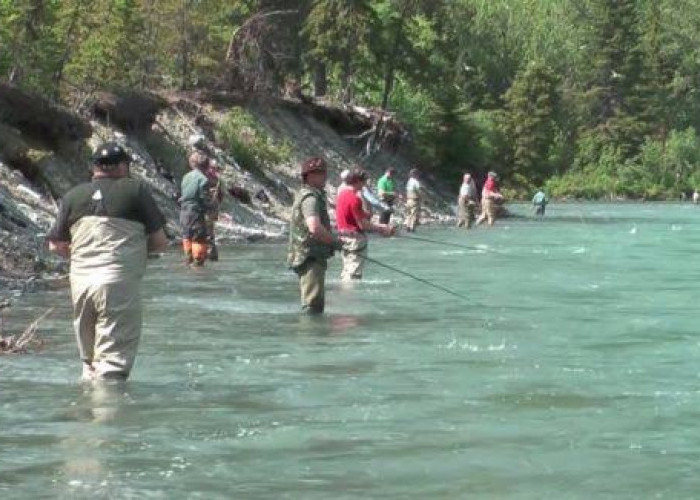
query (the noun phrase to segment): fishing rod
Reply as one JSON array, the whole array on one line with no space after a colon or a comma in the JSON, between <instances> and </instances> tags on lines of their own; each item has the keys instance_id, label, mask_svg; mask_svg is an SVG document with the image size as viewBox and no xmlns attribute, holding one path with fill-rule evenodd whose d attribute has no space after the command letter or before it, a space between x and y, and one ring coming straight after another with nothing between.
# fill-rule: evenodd
<instances>
[{"instance_id":1,"label":"fishing rod","mask_svg":"<svg viewBox=\"0 0 700 500\"><path fill-rule=\"evenodd\" d=\"M454 291L440 285L397 268L372 258L366 256L362 256L365 260L372 263L408 277L432 287L440 290L468 302L469 298Z\"/></svg>"}]
</instances>

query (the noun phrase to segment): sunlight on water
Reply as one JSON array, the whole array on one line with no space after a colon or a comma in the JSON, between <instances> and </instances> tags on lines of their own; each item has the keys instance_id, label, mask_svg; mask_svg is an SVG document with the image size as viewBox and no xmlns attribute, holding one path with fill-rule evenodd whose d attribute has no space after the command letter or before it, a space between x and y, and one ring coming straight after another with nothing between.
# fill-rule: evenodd
<instances>
[{"instance_id":1,"label":"sunlight on water","mask_svg":"<svg viewBox=\"0 0 700 500\"><path fill-rule=\"evenodd\" d=\"M95 388L78 384L79 366L72 334L67 289L29 296L5 317L5 329L19 330L50 306L58 308L41 329L49 347L39 355L0 357L0 498L300 498L694 498L700 490L697 468L698 353L696 253L700 243L699 208L675 204L551 205L544 220L510 219L488 229L421 228L416 236L468 246L464 249L405 238L371 240L371 257L468 297L466 301L384 268L368 264L365 281L348 285L339 281L339 259L332 259L328 276L328 312L323 318L300 317L296 277L284 267L284 245L223 247L221 263L187 270L176 252L151 262L145 285L145 330L132 380L123 385ZM515 212L530 213L524 205Z\"/></svg>"}]
</instances>

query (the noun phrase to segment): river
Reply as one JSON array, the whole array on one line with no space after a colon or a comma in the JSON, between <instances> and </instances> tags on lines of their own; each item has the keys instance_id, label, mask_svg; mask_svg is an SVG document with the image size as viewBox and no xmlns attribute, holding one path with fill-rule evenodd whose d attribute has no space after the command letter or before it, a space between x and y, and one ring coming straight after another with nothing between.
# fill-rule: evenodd
<instances>
[{"instance_id":1,"label":"river","mask_svg":"<svg viewBox=\"0 0 700 500\"><path fill-rule=\"evenodd\" d=\"M150 262L145 287L145 326L137 364L127 385L96 389L78 383L79 365L71 327L67 289L24 296L6 317L5 330L20 330L48 307L57 308L39 330L49 344L40 354L0 357L0 498L14 498L454 499L459 498L697 498L700 482L697 471L700 386L697 253L700 248L700 208L689 204L552 204L544 220L510 219L469 232L452 228L421 228L415 236L469 246L464 248L402 238L371 240L369 256L467 297L463 299L371 263L364 281L349 287L338 282L339 258L330 263L327 313L322 319L299 316L296 277L284 268L285 246L266 244L222 248L222 261L201 269L186 269L176 251ZM516 206L514 212L529 213L529 206Z\"/></svg>"}]
</instances>

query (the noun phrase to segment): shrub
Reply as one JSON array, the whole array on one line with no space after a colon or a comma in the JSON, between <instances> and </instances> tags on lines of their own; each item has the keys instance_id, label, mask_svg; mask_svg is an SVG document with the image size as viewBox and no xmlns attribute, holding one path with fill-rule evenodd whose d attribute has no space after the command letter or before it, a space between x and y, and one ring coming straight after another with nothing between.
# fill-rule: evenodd
<instances>
[{"instance_id":1,"label":"shrub","mask_svg":"<svg viewBox=\"0 0 700 500\"><path fill-rule=\"evenodd\" d=\"M290 161L292 156L292 144L287 140L277 141L272 138L260 123L256 121L252 115L240 107L233 107L219 125L216 131L217 141L223 145L242 167L248 170L260 170L269 165L284 163Z\"/></svg>"}]
</instances>

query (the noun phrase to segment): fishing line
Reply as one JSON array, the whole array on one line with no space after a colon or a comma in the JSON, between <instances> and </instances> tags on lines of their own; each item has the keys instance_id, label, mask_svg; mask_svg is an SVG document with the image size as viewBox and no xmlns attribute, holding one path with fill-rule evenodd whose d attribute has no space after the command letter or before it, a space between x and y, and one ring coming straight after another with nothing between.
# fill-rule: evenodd
<instances>
[{"instance_id":1,"label":"fishing line","mask_svg":"<svg viewBox=\"0 0 700 500\"><path fill-rule=\"evenodd\" d=\"M365 256L361 256L367 261L373 263L379 266L403 275L415 280L442 291L466 301L469 301L469 298L454 291L440 285L397 268L372 258Z\"/></svg>"},{"instance_id":2,"label":"fishing line","mask_svg":"<svg viewBox=\"0 0 700 500\"><path fill-rule=\"evenodd\" d=\"M487 249L472 246L464 245L459 244L445 241L437 240L426 238L402 234L398 237L405 239L420 241L449 246L471 250L480 251L484 251Z\"/></svg>"}]
</instances>

